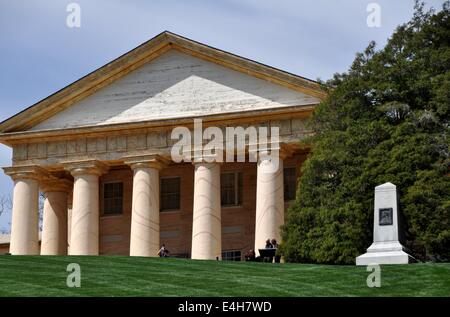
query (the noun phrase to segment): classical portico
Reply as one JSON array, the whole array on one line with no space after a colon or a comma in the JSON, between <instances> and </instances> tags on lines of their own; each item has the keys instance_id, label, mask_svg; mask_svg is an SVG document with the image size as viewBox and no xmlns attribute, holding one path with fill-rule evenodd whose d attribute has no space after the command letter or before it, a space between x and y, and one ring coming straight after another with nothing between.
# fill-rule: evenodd
<instances>
[{"instance_id":1,"label":"classical portico","mask_svg":"<svg viewBox=\"0 0 450 317\"><path fill-rule=\"evenodd\" d=\"M285 210L295 194L295 181L300 175L300 167L308 152L308 147L299 143L312 133L306 129L305 122L324 95L315 82L200 44L171 33L166 32L44 100L0 124L0 142L13 148L12 165L3 169L14 180L14 193L10 252L14 255L67 255L128 254L132 256L155 256L164 242L172 254L199 259L212 259L237 256L251 249L263 248L267 238L281 240L280 227L284 224ZM215 127L224 132L227 127L242 127L245 134L245 160L229 162L210 161L201 151L189 161L176 162L171 149L177 140L172 133L177 126L193 131L193 118L203 119L204 128ZM253 139L248 127L267 128L272 143L270 129L277 129L279 137L276 149L279 153L277 161L269 160L262 139ZM39 245L39 198L41 192L43 198L42 239Z\"/></svg>"}]
</instances>

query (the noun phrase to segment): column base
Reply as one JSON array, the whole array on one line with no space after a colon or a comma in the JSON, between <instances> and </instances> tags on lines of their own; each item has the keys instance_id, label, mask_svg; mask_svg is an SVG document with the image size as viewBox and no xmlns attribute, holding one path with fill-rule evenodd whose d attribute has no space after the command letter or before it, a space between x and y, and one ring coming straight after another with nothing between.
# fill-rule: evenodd
<instances>
[{"instance_id":1,"label":"column base","mask_svg":"<svg viewBox=\"0 0 450 317\"><path fill-rule=\"evenodd\" d=\"M397 241L389 241L387 242L375 242L368 248L366 253L356 258L356 265L364 265L364 266L372 264L407 264L415 262L414 258L404 251L404 247Z\"/></svg>"}]
</instances>

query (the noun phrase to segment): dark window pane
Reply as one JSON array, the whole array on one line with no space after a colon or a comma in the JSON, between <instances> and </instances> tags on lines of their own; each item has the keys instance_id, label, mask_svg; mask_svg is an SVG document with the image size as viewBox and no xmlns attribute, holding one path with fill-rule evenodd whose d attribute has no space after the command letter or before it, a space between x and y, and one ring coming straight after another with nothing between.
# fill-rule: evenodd
<instances>
[{"instance_id":1,"label":"dark window pane","mask_svg":"<svg viewBox=\"0 0 450 317\"><path fill-rule=\"evenodd\" d=\"M284 168L284 176L283 174L284 182L284 199L285 201L294 200L296 195L296 180L297 182L296 175L296 168L294 167L287 167L289 168Z\"/></svg>"},{"instance_id":2,"label":"dark window pane","mask_svg":"<svg viewBox=\"0 0 450 317\"><path fill-rule=\"evenodd\" d=\"M226 251L222 252L222 260L227 261L241 261L241 251Z\"/></svg>"},{"instance_id":3,"label":"dark window pane","mask_svg":"<svg viewBox=\"0 0 450 317\"><path fill-rule=\"evenodd\" d=\"M123 182L118 182L116 183L105 183L103 189L103 214L107 215L114 214L123 214Z\"/></svg>"},{"instance_id":4,"label":"dark window pane","mask_svg":"<svg viewBox=\"0 0 450 317\"><path fill-rule=\"evenodd\" d=\"M243 173L239 172L238 175L238 200L237 204L240 205L242 205L243 199Z\"/></svg>"},{"instance_id":5,"label":"dark window pane","mask_svg":"<svg viewBox=\"0 0 450 317\"><path fill-rule=\"evenodd\" d=\"M234 175L233 173L222 173L220 183L221 181L221 204L222 206L226 205L230 205L233 203L232 196L233 189Z\"/></svg>"},{"instance_id":6,"label":"dark window pane","mask_svg":"<svg viewBox=\"0 0 450 317\"><path fill-rule=\"evenodd\" d=\"M221 173L221 206L236 206L242 203L243 190L243 186L242 181L243 177L241 172L230 172L226 173Z\"/></svg>"},{"instance_id":7,"label":"dark window pane","mask_svg":"<svg viewBox=\"0 0 450 317\"><path fill-rule=\"evenodd\" d=\"M180 177L174 177L172 178L161 178L161 194L160 209L161 211L172 210L180 210Z\"/></svg>"}]
</instances>

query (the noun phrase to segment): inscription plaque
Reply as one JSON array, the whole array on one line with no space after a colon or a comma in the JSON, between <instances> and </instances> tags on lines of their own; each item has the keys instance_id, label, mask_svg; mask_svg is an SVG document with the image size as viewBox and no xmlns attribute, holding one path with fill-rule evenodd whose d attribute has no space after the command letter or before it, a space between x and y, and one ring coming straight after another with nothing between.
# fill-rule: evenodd
<instances>
[{"instance_id":1,"label":"inscription plaque","mask_svg":"<svg viewBox=\"0 0 450 317\"><path fill-rule=\"evenodd\" d=\"M379 224L380 226L393 225L393 208L380 208L379 211Z\"/></svg>"}]
</instances>

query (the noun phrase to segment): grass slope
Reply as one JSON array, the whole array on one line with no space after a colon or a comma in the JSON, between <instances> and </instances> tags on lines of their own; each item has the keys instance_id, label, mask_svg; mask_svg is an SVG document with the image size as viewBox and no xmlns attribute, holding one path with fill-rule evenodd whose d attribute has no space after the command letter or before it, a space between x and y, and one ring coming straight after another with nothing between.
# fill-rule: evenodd
<instances>
[{"instance_id":1,"label":"grass slope","mask_svg":"<svg viewBox=\"0 0 450 317\"><path fill-rule=\"evenodd\" d=\"M393 266L381 266L381 288L368 288L366 284L368 273L365 267L297 264L282 264L235 262L199 261L167 258L163 259L116 256L98 257L88 257L18 256L0 256L0 296L450 296L450 264L417 264ZM69 263L78 263L81 267L81 288L67 288L66 281L68 274L65 269Z\"/></svg>"}]
</instances>

